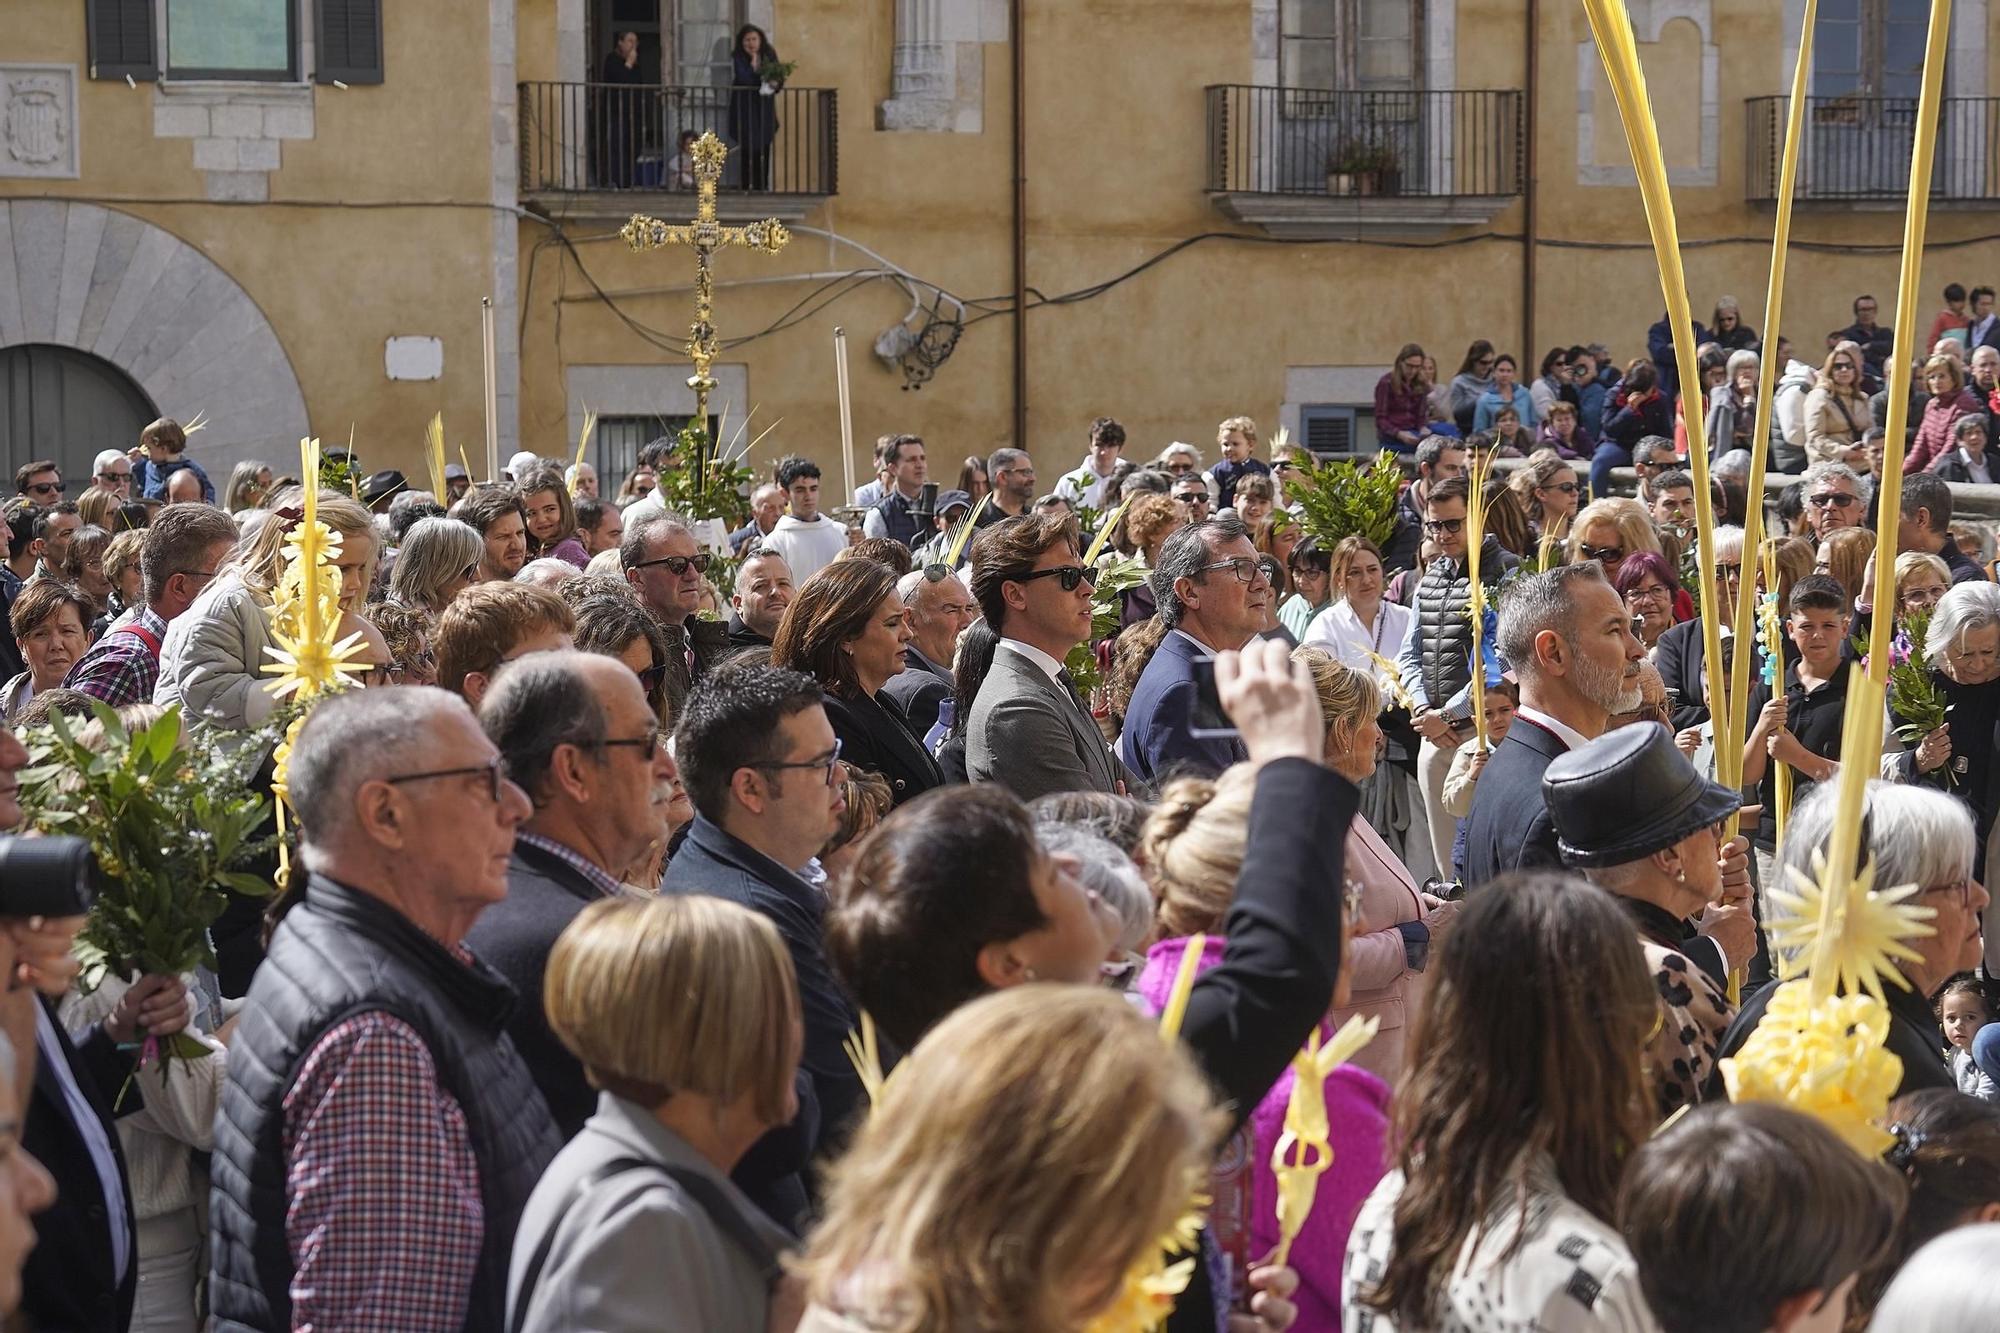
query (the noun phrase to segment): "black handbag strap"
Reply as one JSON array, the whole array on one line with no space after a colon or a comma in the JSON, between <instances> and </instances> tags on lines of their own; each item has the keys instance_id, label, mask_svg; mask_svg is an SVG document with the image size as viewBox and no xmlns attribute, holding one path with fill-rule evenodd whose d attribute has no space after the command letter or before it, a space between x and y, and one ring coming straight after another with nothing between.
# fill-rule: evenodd
<instances>
[{"instance_id":1,"label":"black handbag strap","mask_svg":"<svg viewBox=\"0 0 2000 1333\"><path fill-rule=\"evenodd\" d=\"M521 1333L531 1302L563 1220L585 1196L610 1180L634 1170L651 1170L668 1178L701 1208L711 1222L743 1251L767 1286L775 1283L782 1272L777 1254L714 1182L698 1172L636 1157L620 1157L605 1163L573 1183L556 1209L524 1272L512 1319L508 1323L509 1333Z\"/></svg>"}]
</instances>

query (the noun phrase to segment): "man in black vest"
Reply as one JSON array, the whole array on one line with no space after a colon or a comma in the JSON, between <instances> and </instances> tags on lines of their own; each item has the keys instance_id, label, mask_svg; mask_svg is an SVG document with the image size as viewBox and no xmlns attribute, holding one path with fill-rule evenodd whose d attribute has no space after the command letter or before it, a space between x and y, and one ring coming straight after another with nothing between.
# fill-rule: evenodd
<instances>
[{"instance_id":1,"label":"man in black vest","mask_svg":"<svg viewBox=\"0 0 2000 1333\"><path fill-rule=\"evenodd\" d=\"M548 1027L543 1004L543 980L550 951L565 927L593 900L619 895L621 873L642 859L664 828L661 812L673 792L673 778L654 714L633 671L614 658L577 652L533 653L508 669L480 704L481 724L503 758L508 778L530 794L535 810L517 832L505 900L486 911L466 937L467 946L506 977L520 996L508 1029L566 1140L578 1131L598 1104L580 1064Z\"/></svg>"},{"instance_id":2,"label":"man in black vest","mask_svg":"<svg viewBox=\"0 0 2000 1333\"><path fill-rule=\"evenodd\" d=\"M923 439L914 435L903 434L889 437L882 445L883 466L890 475L889 488L883 499L870 509L864 520L864 536L870 538L888 537L914 548L930 535L931 524L928 516L919 517L912 510L927 479L927 459Z\"/></svg>"},{"instance_id":3,"label":"man in black vest","mask_svg":"<svg viewBox=\"0 0 2000 1333\"><path fill-rule=\"evenodd\" d=\"M1631 615L1594 560L1519 579L1501 597L1497 647L1519 681L1521 698L1512 728L1491 755L1475 789L1466 838L1464 882L1474 890L1505 871L1562 865L1554 825L1543 796L1542 780L1551 760L1604 734L1611 714L1634 711L1640 704L1639 674L1646 651L1631 630Z\"/></svg>"},{"instance_id":4,"label":"man in black vest","mask_svg":"<svg viewBox=\"0 0 2000 1333\"><path fill-rule=\"evenodd\" d=\"M504 899L516 831L532 810L464 701L437 688L389 686L338 694L316 706L290 754L289 795L300 816L306 884L253 980L234 1042L215 1135L211 1300L218 1330L390 1327L403 1332L501 1329L508 1267L518 1215L561 1140L533 1078L504 1030L517 997L505 979L462 943L481 912Z\"/></svg>"}]
</instances>

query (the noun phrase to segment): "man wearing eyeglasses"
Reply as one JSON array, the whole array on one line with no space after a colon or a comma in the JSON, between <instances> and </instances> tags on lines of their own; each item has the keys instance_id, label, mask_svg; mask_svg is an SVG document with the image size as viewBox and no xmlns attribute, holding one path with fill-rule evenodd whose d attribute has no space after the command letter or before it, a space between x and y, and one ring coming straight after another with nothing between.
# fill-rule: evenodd
<instances>
[{"instance_id":1,"label":"man wearing eyeglasses","mask_svg":"<svg viewBox=\"0 0 2000 1333\"><path fill-rule=\"evenodd\" d=\"M675 519L656 515L627 528L620 552L624 575L668 638L663 685L666 717L673 717L695 681L720 662L731 651L724 624L695 617L705 588L710 556L701 550L691 530Z\"/></svg>"},{"instance_id":2,"label":"man wearing eyeglasses","mask_svg":"<svg viewBox=\"0 0 2000 1333\"><path fill-rule=\"evenodd\" d=\"M1034 500L1037 475L1031 457L1023 449L1003 448L994 451L988 458L988 472L991 482L991 498L979 521L979 527L984 528L1027 513Z\"/></svg>"},{"instance_id":3,"label":"man wearing eyeglasses","mask_svg":"<svg viewBox=\"0 0 2000 1333\"><path fill-rule=\"evenodd\" d=\"M1844 464L1829 461L1817 463L1808 468L1803 478L1806 512L1815 540L1822 540L1831 532L1844 528L1861 526L1866 522L1867 488L1859 476Z\"/></svg>"},{"instance_id":4,"label":"man wearing eyeglasses","mask_svg":"<svg viewBox=\"0 0 2000 1333\"><path fill-rule=\"evenodd\" d=\"M112 494L122 501L129 499L132 478L131 463L124 452L115 449L101 451L94 460L92 480L97 487Z\"/></svg>"},{"instance_id":5,"label":"man wearing eyeglasses","mask_svg":"<svg viewBox=\"0 0 2000 1333\"><path fill-rule=\"evenodd\" d=\"M26 496L39 505L47 507L60 500L65 490L65 484L56 463L51 460L38 460L27 463L17 470L15 481L17 494Z\"/></svg>"},{"instance_id":6,"label":"man wearing eyeglasses","mask_svg":"<svg viewBox=\"0 0 2000 1333\"><path fill-rule=\"evenodd\" d=\"M937 722L941 702L951 696L955 685L952 668L959 636L979 618L979 608L964 583L942 566L929 566L914 570L899 580L898 589L907 610L914 638L904 651L905 670L889 678L882 689L902 707L913 732L922 738Z\"/></svg>"},{"instance_id":7,"label":"man wearing eyeglasses","mask_svg":"<svg viewBox=\"0 0 2000 1333\"><path fill-rule=\"evenodd\" d=\"M804 1039L799 1068L799 1112L791 1125L769 1132L738 1165L733 1180L774 1219L798 1230L807 1208L809 1166L829 1136L843 1134L861 1101L862 1087L842 1044L859 1019L833 973L823 948L825 895L801 876L838 828L846 806L841 789L840 746L824 708L821 684L811 677L787 669L727 668L696 684L677 723L674 746L683 781L697 813L684 843L668 864L662 892L722 897L764 915L775 924L791 955L801 1003Z\"/></svg>"},{"instance_id":8,"label":"man wearing eyeglasses","mask_svg":"<svg viewBox=\"0 0 2000 1333\"><path fill-rule=\"evenodd\" d=\"M1201 474L1193 474L1176 479L1170 496L1186 514L1190 523L1198 523L1208 520L1212 511L1211 495L1207 477Z\"/></svg>"},{"instance_id":9,"label":"man wearing eyeglasses","mask_svg":"<svg viewBox=\"0 0 2000 1333\"><path fill-rule=\"evenodd\" d=\"M532 808L464 701L432 687L387 686L336 693L312 710L290 755L290 796L300 816L306 889L276 929L237 1028L214 1139L211 1303L226 1327L500 1328L516 1219L562 1139L503 1024L518 997L505 978L465 944L480 914L506 899L516 832Z\"/></svg>"},{"instance_id":10,"label":"man wearing eyeglasses","mask_svg":"<svg viewBox=\"0 0 2000 1333\"><path fill-rule=\"evenodd\" d=\"M1195 735L1204 725L1197 712L1201 693L1198 660L1242 648L1258 634L1274 591L1261 569L1247 526L1231 517L1183 527L1165 541L1151 581L1159 616L1169 630L1135 685L1119 746L1121 760L1142 781L1157 782L1173 771L1212 777L1247 756L1237 736Z\"/></svg>"},{"instance_id":11,"label":"man wearing eyeglasses","mask_svg":"<svg viewBox=\"0 0 2000 1333\"><path fill-rule=\"evenodd\" d=\"M598 1100L579 1063L548 1028L543 1002L543 980L550 951L561 932L591 901L620 895L625 872L643 859L663 828L652 799L657 788L672 784L672 771L653 711L633 671L614 658L578 652L548 652L525 659L505 672L479 705L480 724L501 755L506 778L528 794L534 810L517 830L504 901L486 910L467 937L467 945L506 977L521 998L506 1026L566 1139L576 1134Z\"/></svg>"},{"instance_id":12,"label":"man wearing eyeglasses","mask_svg":"<svg viewBox=\"0 0 2000 1333\"><path fill-rule=\"evenodd\" d=\"M973 543L970 589L999 641L964 726L968 778L1002 783L1025 801L1050 792L1079 791L1120 792L1127 772L1108 746L1063 663L1070 650L1091 638L1094 571L1082 563L1072 522L1066 515L1041 513L982 532Z\"/></svg>"},{"instance_id":13,"label":"man wearing eyeglasses","mask_svg":"<svg viewBox=\"0 0 2000 1333\"><path fill-rule=\"evenodd\" d=\"M210 584L239 537L233 519L219 510L203 506L176 506L162 512L144 532L140 562L145 601L114 623L71 668L63 682L64 688L78 690L114 708L152 700L159 673L159 656L170 623L184 613Z\"/></svg>"}]
</instances>

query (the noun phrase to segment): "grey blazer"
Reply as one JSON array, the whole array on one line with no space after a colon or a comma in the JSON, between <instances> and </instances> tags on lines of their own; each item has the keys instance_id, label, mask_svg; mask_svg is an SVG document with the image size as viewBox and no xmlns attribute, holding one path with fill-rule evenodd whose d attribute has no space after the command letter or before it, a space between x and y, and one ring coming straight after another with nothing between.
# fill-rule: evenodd
<instances>
[{"instance_id":1,"label":"grey blazer","mask_svg":"<svg viewBox=\"0 0 2000 1333\"><path fill-rule=\"evenodd\" d=\"M617 1174L584 1195L565 1216L555 1216L576 1183L615 1158L634 1157L696 1171L710 1179L776 1252L793 1246L793 1238L767 1218L711 1164L639 1106L604 1092L595 1113L550 1164L524 1210L512 1255L508 1305L511 1324L525 1270L550 1227L558 1228L523 1324L524 1333L561 1333L588 1328L596 1333L653 1333L668 1319L677 1327L710 1330L763 1330L767 1320L768 1292L760 1275L738 1245L711 1222L706 1212L663 1173L636 1169Z\"/></svg>"},{"instance_id":2,"label":"grey blazer","mask_svg":"<svg viewBox=\"0 0 2000 1333\"><path fill-rule=\"evenodd\" d=\"M1004 645L996 647L991 668L976 696L966 730L968 774L972 781L998 781L1025 801L1050 792L1090 790L1113 794L1128 775L1092 722L1058 684L1033 663Z\"/></svg>"}]
</instances>

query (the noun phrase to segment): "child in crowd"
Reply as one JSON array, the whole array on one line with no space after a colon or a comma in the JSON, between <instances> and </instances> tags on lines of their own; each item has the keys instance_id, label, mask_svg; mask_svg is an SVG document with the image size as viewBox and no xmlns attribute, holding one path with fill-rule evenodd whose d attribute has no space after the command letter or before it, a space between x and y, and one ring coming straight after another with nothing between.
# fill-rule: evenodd
<instances>
[{"instance_id":1,"label":"child in crowd","mask_svg":"<svg viewBox=\"0 0 2000 1333\"><path fill-rule=\"evenodd\" d=\"M2000 1085L1980 1068L1973 1056L1974 1040L1980 1029L1994 1021L1982 988L1976 977L1964 974L1950 980L1937 995L1935 1010L1947 1047L1949 1063L1959 1090L1987 1101L2000 1101Z\"/></svg>"},{"instance_id":2,"label":"child in crowd","mask_svg":"<svg viewBox=\"0 0 2000 1333\"><path fill-rule=\"evenodd\" d=\"M1844 653L1851 624L1851 599L1838 580L1820 573L1800 578L1790 593L1787 632L1800 657L1785 669L1781 694L1760 683L1749 700L1749 711L1758 718L1744 746L1743 785L1758 785L1762 808L1775 809L1770 773L1772 763L1785 763L1793 769L1793 806L1802 801L1814 785L1831 780L1839 772L1841 730L1847 687ZM1770 822L1759 822L1755 845L1768 852L1773 847Z\"/></svg>"},{"instance_id":3,"label":"child in crowd","mask_svg":"<svg viewBox=\"0 0 2000 1333\"><path fill-rule=\"evenodd\" d=\"M1454 755L1442 789L1442 801L1446 811L1459 821L1453 851L1454 872L1462 865L1465 839L1465 820L1469 816L1477 781L1491 753L1508 734L1518 706L1518 684L1511 675L1503 675L1499 684L1485 690L1483 711L1486 724L1488 748L1482 752L1476 744L1461 744Z\"/></svg>"},{"instance_id":4,"label":"child in crowd","mask_svg":"<svg viewBox=\"0 0 2000 1333\"><path fill-rule=\"evenodd\" d=\"M1641 1289L1662 1333L1838 1333L1859 1278L1895 1245L1906 1192L1889 1169L1856 1153L1820 1121L1774 1104L1752 1103L1701 1106L1639 1147L1618 1196L1617 1219L1639 1271Z\"/></svg>"}]
</instances>

